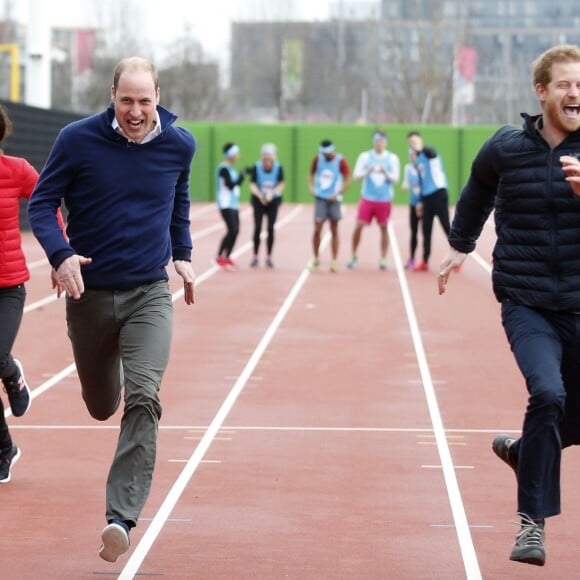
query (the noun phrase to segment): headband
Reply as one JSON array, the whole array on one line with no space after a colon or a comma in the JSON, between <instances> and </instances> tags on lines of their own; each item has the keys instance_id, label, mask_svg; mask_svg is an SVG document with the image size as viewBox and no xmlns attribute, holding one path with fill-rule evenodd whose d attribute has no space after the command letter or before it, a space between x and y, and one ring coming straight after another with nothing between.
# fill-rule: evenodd
<instances>
[{"instance_id":1,"label":"headband","mask_svg":"<svg viewBox=\"0 0 580 580\"><path fill-rule=\"evenodd\" d=\"M262 146L261 151L262 154L269 154L275 157L276 155L276 148L275 146L270 144L265 144L267 145Z\"/></svg>"},{"instance_id":2,"label":"headband","mask_svg":"<svg viewBox=\"0 0 580 580\"><path fill-rule=\"evenodd\" d=\"M231 157L239 153L241 151L240 150L239 146L234 144L235 145L230 146L224 153L224 157L227 158Z\"/></svg>"},{"instance_id":3,"label":"headband","mask_svg":"<svg viewBox=\"0 0 580 580\"><path fill-rule=\"evenodd\" d=\"M377 142L378 141L385 141L387 140L387 136L383 133L378 131L374 133L373 134L372 139L373 143Z\"/></svg>"},{"instance_id":4,"label":"headband","mask_svg":"<svg viewBox=\"0 0 580 580\"><path fill-rule=\"evenodd\" d=\"M321 145L319 148L319 152L322 154L330 154L334 152L335 150L334 144L331 143L330 145L324 146Z\"/></svg>"}]
</instances>

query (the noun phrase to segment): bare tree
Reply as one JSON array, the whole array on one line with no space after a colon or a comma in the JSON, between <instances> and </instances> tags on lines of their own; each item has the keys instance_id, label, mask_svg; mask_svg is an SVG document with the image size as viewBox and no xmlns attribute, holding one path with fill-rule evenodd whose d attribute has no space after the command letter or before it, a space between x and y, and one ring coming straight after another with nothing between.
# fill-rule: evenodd
<instances>
[{"instance_id":1,"label":"bare tree","mask_svg":"<svg viewBox=\"0 0 580 580\"><path fill-rule=\"evenodd\" d=\"M163 105L178 113L182 117L189 119L205 119L219 117L224 113L226 105L223 92L220 86L219 69L218 64L206 59L201 44L189 35L189 29L182 38L176 40L160 68L160 84L162 88L161 98Z\"/></svg>"}]
</instances>

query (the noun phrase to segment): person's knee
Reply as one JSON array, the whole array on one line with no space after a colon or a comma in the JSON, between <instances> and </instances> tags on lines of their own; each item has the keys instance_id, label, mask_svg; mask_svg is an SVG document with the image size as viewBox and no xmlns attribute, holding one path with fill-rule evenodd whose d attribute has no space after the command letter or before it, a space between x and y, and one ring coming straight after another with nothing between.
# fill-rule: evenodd
<instances>
[{"instance_id":1,"label":"person's knee","mask_svg":"<svg viewBox=\"0 0 580 580\"><path fill-rule=\"evenodd\" d=\"M118 405L114 407L107 406L103 406L89 405L87 402L87 408L89 413L92 418L98 421L105 421L109 419L117 411Z\"/></svg>"},{"instance_id":2,"label":"person's knee","mask_svg":"<svg viewBox=\"0 0 580 580\"><path fill-rule=\"evenodd\" d=\"M530 403L530 409L541 409L547 413L553 412L559 415L563 414L566 394L563 390L551 388L551 383L546 382L544 386L538 384L539 380L532 377L529 379L531 392Z\"/></svg>"}]
</instances>

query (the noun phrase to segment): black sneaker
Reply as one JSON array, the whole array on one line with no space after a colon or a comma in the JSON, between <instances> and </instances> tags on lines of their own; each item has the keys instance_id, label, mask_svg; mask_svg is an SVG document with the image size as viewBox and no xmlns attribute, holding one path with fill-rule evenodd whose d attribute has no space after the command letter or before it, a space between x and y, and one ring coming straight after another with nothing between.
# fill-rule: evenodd
<instances>
[{"instance_id":1,"label":"black sneaker","mask_svg":"<svg viewBox=\"0 0 580 580\"><path fill-rule=\"evenodd\" d=\"M16 418L24 415L29 408L31 402L30 391L25 379L22 366L18 360L14 359L14 362L18 370L17 378L9 381L5 379L3 380L6 393L7 393L12 413Z\"/></svg>"},{"instance_id":2,"label":"black sneaker","mask_svg":"<svg viewBox=\"0 0 580 580\"><path fill-rule=\"evenodd\" d=\"M7 452L0 452L0 483L8 483L11 478L11 471L13 466L17 461L20 457L21 453L20 449L14 445L13 445L11 450Z\"/></svg>"},{"instance_id":3,"label":"black sneaker","mask_svg":"<svg viewBox=\"0 0 580 580\"><path fill-rule=\"evenodd\" d=\"M513 445L517 440L505 434L502 434L495 437L492 443L492 449L494 453L512 469L517 477L518 467L518 457L513 448Z\"/></svg>"},{"instance_id":4,"label":"black sneaker","mask_svg":"<svg viewBox=\"0 0 580 580\"><path fill-rule=\"evenodd\" d=\"M542 566L545 564L545 553L544 542L545 538L544 523L535 521L525 514L519 513L521 520L521 529L517 534L512 549L510 560L533 565Z\"/></svg>"}]
</instances>

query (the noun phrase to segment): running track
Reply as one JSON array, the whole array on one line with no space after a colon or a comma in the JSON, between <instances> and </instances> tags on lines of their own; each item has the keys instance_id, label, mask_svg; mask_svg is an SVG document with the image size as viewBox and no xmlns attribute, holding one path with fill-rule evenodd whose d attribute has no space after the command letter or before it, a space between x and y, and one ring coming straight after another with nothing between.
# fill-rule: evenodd
<instances>
[{"instance_id":1,"label":"running track","mask_svg":"<svg viewBox=\"0 0 580 580\"><path fill-rule=\"evenodd\" d=\"M577 578L575 514L580 503L580 465L566 452L563 476L563 515L547 522L547 566L539 568L509 562L508 556L516 530L514 475L491 454L490 443L496 432L518 433L525 404L524 390L501 328L498 308L490 289L490 258L494 235L488 222L477 250L440 298L436 291L437 266L447 249L439 225L435 226L431 273L406 273L402 268L408 245L407 208L396 207L390 226L389 272L377 270L378 233L375 227L364 230L357 269L330 273L326 237L320 271L310 274L305 268L311 253L312 207L283 205L277 235L274 270L248 268L252 222L249 208L241 211L241 233L234 256L242 267L235 273L219 271L209 263L224 231L213 204L191 208L197 282L195 307L186 307L172 269L171 287L175 294L175 325L172 357L161 392L164 411L160 428L158 460L152 491L128 553L113 565L97 557L104 517L104 484L118 434L119 414L102 424L90 419L82 404L64 321L64 301L51 298L48 266L36 241L27 233L24 242L32 273L24 318L14 353L23 361L34 398L29 414L17 420L8 414L11 433L23 452L9 484L0 486L2 533L0 578L4 580L45 579L152 578L216 580L284 579L367 580ZM347 262L355 210L350 206L341 225L341 265Z\"/></svg>"}]
</instances>

